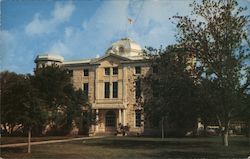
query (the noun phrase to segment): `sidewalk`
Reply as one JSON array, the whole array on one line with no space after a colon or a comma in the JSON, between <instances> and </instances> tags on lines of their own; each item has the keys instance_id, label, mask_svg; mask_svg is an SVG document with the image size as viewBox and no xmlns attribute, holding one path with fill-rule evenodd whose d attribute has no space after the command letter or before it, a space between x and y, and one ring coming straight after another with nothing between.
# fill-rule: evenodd
<instances>
[{"instance_id":1,"label":"sidewalk","mask_svg":"<svg viewBox=\"0 0 250 159\"><path fill-rule=\"evenodd\" d=\"M83 140L94 139L103 138L106 136L93 136L91 137L87 137L73 138L69 139L53 140L43 141L31 142L31 145L38 145L43 144L58 143L65 142L74 141ZM0 145L0 148L13 147L27 146L29 144L27 143L17 143L13 144L8 144Z\"/></svg>"}]
</instances>

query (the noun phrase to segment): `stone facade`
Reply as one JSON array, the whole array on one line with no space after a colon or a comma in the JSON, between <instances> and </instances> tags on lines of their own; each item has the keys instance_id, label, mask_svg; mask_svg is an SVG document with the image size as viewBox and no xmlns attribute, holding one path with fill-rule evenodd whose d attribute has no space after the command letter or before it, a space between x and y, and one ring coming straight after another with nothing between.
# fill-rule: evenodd
<instances>
[{"instance_id":1,"label":"stone facade","mask_svg":"<svg viewBox=\"0 0 250 159\"><path fill-rule=\"evenodd\" d=\"M76 89L82 89L83 91L87 89L88 97L93 109L96 113L97 124L91 127L91 131L95 133L115 133L120 123L124 126L129 126L130 132L139 134L144 131L144 122L143 109L138 102L137 98L143 99L143 94L141 91L142 82L137 82L142 77L147 75L150 70L147 59L142 53L141 47L131 39L122 39L114 43L113 43L102 57L84 60L66 61L61 57L50 55L38 55L35 61L38 68L45 64L49 65L52 63L66 68L73 71L73 77L72 81Z\"/></svg>"}]
</instances>

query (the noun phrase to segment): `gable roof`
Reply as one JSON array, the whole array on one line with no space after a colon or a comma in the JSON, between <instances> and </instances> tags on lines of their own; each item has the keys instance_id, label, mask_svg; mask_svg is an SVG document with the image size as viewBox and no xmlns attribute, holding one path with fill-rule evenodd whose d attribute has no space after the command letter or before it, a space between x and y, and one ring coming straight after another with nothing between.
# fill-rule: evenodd
<instances>
[{"instance_id":1,"label":"gable roof","mask_svg":"<svg viewBox=\"0 0 250 159\"><path fill-rule=\"evenodd\" d=\"M116 54L110 53L109 54L105 54L105 55L99 58L95 59L94 58L92 62L91 60L91 64L98 64L99 63L105 59L109 57L113 57L122 61L132 61L132 60L126 57L121 56Z\"/></svg>"}]
</instances>

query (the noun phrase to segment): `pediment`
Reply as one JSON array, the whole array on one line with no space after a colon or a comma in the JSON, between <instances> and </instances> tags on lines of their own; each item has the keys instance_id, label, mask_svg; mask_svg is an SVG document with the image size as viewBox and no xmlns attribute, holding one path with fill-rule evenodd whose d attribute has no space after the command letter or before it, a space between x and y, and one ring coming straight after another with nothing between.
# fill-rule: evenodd
<instances>
[{"instance_id":1,"label":"pediment","mask_svg":"<svg viewBox=\"0 0 250 159\"><path fill-rule=\"evenodd\" d=\"M110 53L111 54L107 54L91 62L94 64L99 64L104 61L131 61L131 59L118 55Z\"/></svg>"}]
</instances>

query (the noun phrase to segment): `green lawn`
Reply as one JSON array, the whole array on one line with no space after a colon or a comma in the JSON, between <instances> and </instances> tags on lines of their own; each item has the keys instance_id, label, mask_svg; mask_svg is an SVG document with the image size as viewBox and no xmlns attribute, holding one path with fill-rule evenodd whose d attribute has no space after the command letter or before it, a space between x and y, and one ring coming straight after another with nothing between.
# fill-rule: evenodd
<instances>
[{"instance_id":1,"label":"green lawn","mask_svg":"<svg viewBox=\"0 0 250 159\"><path fill-rule=\"evenodd\" d=\"M1 136L0 141L2 145L5 144L21 143L27 142L28 138L26 137L2 137ZM51 140L66 139L72 138L72 136L47 136L43 137L32 137L31 140L32 142L37 141L44 141ZM79 137L84 137L82 136L76 136Z\"/></svg>"},{"instance_id":2,"label":"green lawn","mask_svg":"<svg viewBox=\"0 0 250 159\"><path fill-rule=\"evenodd\" d=\"M163 140L156 138L132 137L106 137L108 138L86 140L82 141L76 141L64 143L60 143L44 145L38 145L32 146L32 153L27 155L25 147L11 148L3 148L1 152L1 157L6 158L77 158L87 158L85 159L98 158L102 159L111 158L117 158L121 159L124 158L128 159L139 158L208 158L247 158L247 156L250 156L250 148L248 144L248 139L245 137L230 137L229 147L223 147L221 144L221 140L219 137L201 138L170 138Z\"/></svg>"}]
</instances>

